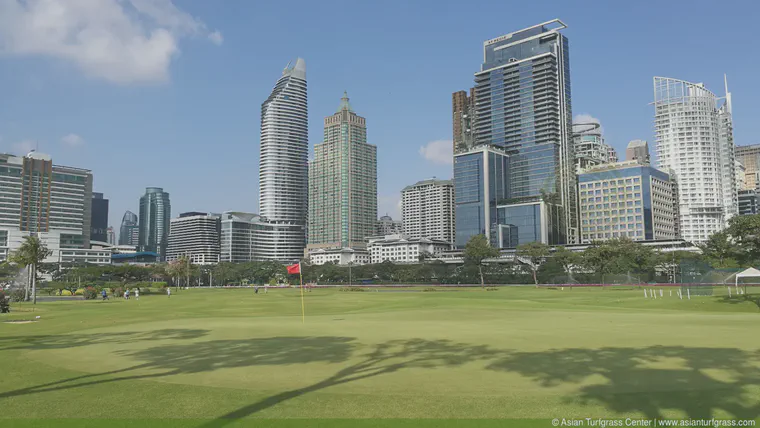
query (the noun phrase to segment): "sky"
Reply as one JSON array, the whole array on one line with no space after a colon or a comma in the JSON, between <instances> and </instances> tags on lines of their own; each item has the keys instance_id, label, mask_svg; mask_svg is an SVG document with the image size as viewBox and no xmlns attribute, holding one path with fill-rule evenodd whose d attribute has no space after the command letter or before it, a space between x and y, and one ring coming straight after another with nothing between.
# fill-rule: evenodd
<instances>
[{"instance_id":1,"label":"sky","mask_svg":"<svg viewBox=\"0 0 760 428\"><path fill-rule=\"evenodd\" d=\"M601 1L521 2L421 0L333 2L291 1L283 3L235 0L0 0L0 151L22 155L33 148L51 155L56 164L92 169L95 189L110 200L109 224L118 229L124 210L136 211L145 187L162 187L171 195L172 217L187 211L220 212L230 210L257 212L260 107L288 62L300 56L307 62L310 147L322 140L323 118L335 112L345 89L356 112L367 119L368 142L378 146L378 214L399 218L400 189L428 177L451 178L451 93L470 88L482 61L482 44L486 40L559 17L569 27L562 32L569 38L573 114L593 116L602 122L606 140L623 156L626 143L633 139L646 139L654 151L652 76L664 76L702 83L721 96L725 72L733 99L735 142L740 145L760 143L758 68L760 56L754 43L754 18L760 10L758 2L658 1L617 2Z\"/></svg>"}]
</instances>

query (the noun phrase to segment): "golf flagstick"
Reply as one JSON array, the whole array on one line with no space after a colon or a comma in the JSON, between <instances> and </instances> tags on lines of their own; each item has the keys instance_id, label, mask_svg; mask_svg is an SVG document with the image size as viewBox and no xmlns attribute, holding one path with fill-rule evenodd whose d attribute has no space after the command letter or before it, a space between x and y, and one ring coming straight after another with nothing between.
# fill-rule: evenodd
<instances>
[{"instance_id":1,"label":"golf flagstick","mask_svg":"<svg viewBox=\"0 0 760 428\"><path fill-rule=\"evenodd\" d=\"M302 314L302 324L306 323L305 322L305 308L304 304L303 285L303 281L302 274L301 265L300 261L298 265L299 267L299 274L300 282L301 294Z\"/></svg>"}]
</instances>

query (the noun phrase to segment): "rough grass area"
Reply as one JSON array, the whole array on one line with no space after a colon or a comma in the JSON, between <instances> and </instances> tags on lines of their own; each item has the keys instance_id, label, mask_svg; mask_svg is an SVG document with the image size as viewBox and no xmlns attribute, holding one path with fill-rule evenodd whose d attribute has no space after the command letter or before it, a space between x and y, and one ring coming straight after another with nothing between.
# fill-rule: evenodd
<instances>
[{"instance_id":1,"label":"rough grass area","mask_svg":"<svg viewBox=\"0 0 760 428\"><path fill-rule=\"evenodd\" d=\"M293 289L259 290L182 290L171 295L141 295L140 300L62 301L14 305L12 314L2 314L0 321L41 318L37 322L20 325L0 324L0 353L4 376L0 382L0 418L15 419L14 426L349 426L353 427L456 426L504 426L500 418L525 425L548 426L550 418L701 418L757 419L760 415L760 313L754 301L727 297L725 289L716 289L716 296L682 300L665 289L663 298L645 299L643 289L538 289L531 287L507 287L490 293L478 288L451 292L377 292L350 293L321 289L305 293L306 319L302 324L300 291Z\"/></svg>"}]
</instances>

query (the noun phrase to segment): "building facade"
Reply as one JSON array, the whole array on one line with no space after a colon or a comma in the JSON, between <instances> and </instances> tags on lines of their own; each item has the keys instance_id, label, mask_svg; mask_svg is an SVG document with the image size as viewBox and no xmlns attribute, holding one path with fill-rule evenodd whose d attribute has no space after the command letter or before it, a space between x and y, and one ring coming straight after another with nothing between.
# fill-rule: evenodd
<instances>
[{"instance_id":1,"label":"building facade","mask_svg":"<svg viewBox=\"0 0 760 428\"><path fill-rule=\"evenodd\" d=\"M138 250L141 252L152 252L157 253L159 257L159 261L165 261L170 227L171 211L170 197L168 192L164 192L162 188L154 187L147 187L144 195L140 198L139 207Z\"/></svg>"},{"instance_id":2,"label":"building facade","mask_svg":"<svg viewBox=\"0 0 760 428\"><path fill-rule=\"evenodd\" d=\"M452 180L439 180L434 178L427 180L419 181L413 185L405 187L401 193L403 232L410 238L430 238L445 241L453 244L455 240L454 205L454 188Z\"/></svg>"},{"instance_id":3,"label":"building facade","mask_svg":"<svg viewBox=\"0 0 760 428\"><path fill-rule=\"evenodd\" d=\"M379 218L376 225L374 236L399 235L403 233L403 221L394 220L390 215L386 215Z\"/></svg>"},{"instance_id":4,"label":"building facade","mask_svg":"<svg viewBox=\"0 0 760 428\"><path fill-rule=\"evenodd\" d=\"M727 92L724 102L719 106L719 99L702 85L665 77L654 77L656 151L659 169L673 171L678 184L680 217L679 228L683 239L697 244L705 242L711 234L724 228L730 218L738 213L738 201L736 185L734 146L731 113L731 95Z\"/></svg>"},{"instance_id":5,"label":"building facade","mask_svg":"<svg viewBox=\"0 0 760 428\"><path fill-rule=\"evenodd\" d=\"M108 199L104 199L102 193L92 192L91 211L91 228L90 241L107 242L108 236L108 223L109 201Z\"/></svg>"},{"instance_id":6,"label":"building facade","mask_svg":"<svg viewBox=\"0 0 760 428\"><path fill-rule=\"evenodd\" d=\"M366 246L365 239L375 234L375 224L377 220L377 147L367 143L366 119L354 113L345 92L338 109L335 114L324 119L324 141L314 146L314 158L309 167L309 204L308 249L325 248L362 248Z\"/></svg>"},{"instance_id":7,"label":"building facade","mask_svg":"<svg viewBox=\"0 0 760 428\"><path fill-rule=\"evenodd\" d=\"M139 219L137 215L128 210L127 210L123 216L120 227L120 230L118 242L119 245L127 245L138 246L139 242Z\"/></svg>"},{"instance_id":8,"label":"building facade","mask_svg":"<svg viewBox=\"0 0 760 428\"><path fill-rule=\"evenodd\" d=\"M229 262L236 263L249 262L255 260L255 240L257 225L260 221L260 216L252 213L238 212L231 211L222 213L221 218L221 246L220 257L222 262Z\"/></svg>"},{"instance_id":9,"label":"building facade","mask_svg":"<svg viewBox=\"0 0 760 428\"><path fill-rule=\"evenodd\" d=\"M344 248L319 248L309 252L309 262L313 265L322 265L326 263L333 263L339 265L361 265L368 264L372 261L367 250L362 249Z\"/></svg>"},{"instance_id":10,"label":"building facade","mask_svg":"<svg viewBox=\"0 0 760 428\"><path fill-rule=\"evenodd\" d=\"M109 226L107 229L107 237L106 242L110 245L116 245L117 243L115 231L113 227Z\"/></svg>"},{"instance_id":11,"label":"building facade","mask_svg":"<svg viewBox=\"0 0 760 428\"><path fill-rule=\"evenodd\" d=\"M457 153L467 151L473 147L474 140L473 137L473 129L475 122L475 97L474 88L470 88L469 94L465 91L457 91L452 94L452 112L453 134L453 153Z\"/></svg>"},{"instance_id":12,"label":"building facade","mask_svg":"<svg viewBox=\"0 0 760 428\"><path fill-rule=\"evenodd\" d=\"M617 155L615 149L605 143L601 129L601 124L597 122L579 122L572 125L573 148L575 159L575 171L579 172L583 169L598 165L617 162Z\"/></svg>"},{"instance_id":13,"label":"building facade","mask_svg":"<svg viewBox=\"0 0 760 428\"><path fill-rule=\"evenodd\" d=\"M650 166L641 164L637 161L628 161L618 163L598 166L587 169L578 175L581 225L581 238L583 243L625 237L635 241L648 240L669 240L676 239L676 231L674 205L675 198L670 176L666 173Z\"/></svg>"},{"instance_id":14,"label":"building facade","mask_svg":"<svg viewBox=\"0 0 760 428\"><path fill-rule=\"evenodd\" d=\"M449 251L451 247L450 243L441 240L424 238L406 238L400 235L391 235L382 237L371 237L368 241L368 249L371 263L380 263L387 261L398 263L418 263L421 258L432 257L438 256L445 251Z\"/></svg>"},{"instance_id":15,"label":"building facade","mask_svg":"<svg viewBox=\"0 0 760 428\"><path fill-rule=\"evenodd\" d=\"M650 164L650 156L648 144L645 140L633 140L628 143L626 150L626 161L637 161L644 164Z\"/></svg>"},{"instance_id":16,"label":"building facade","mask_svg":"<svg viewBox=\"0 0 760 428\"><path fill-rule=\"evenodd\" d=\"M0 154L0 259L5 260L10 253L20 247L26 237L35 235L53 252L44 262L66 262L79 261L98 262L98 252L90 252L92 187L93 178L90 170L58 165L54 165L50 156L36 152L21 157L7 154Z\"/></svg>"},{"instance_id":17,"label":"building facade","mask_svg":"<svg viewBox=\"0 0 760 428\"><path fill-rule=\"evenodd\" d=\"M202 265L220 263L220 241L221 227L220 216L206 213L190 212L180 214L178 218L171 219L166 256L166 261L174 261L183 256L187 257L194 264Z\"/></svg>"},{"instance_id":18,"label":"building facade","mask_svg":"<svg viewBox=\"0 0 760 428\"><path fill-rule=\"evenodd\" d=\"M575 241L577 237L577 201L572 140L572 120L568 39L559 32L567 26L557 19L484 42L484 61L479 72L475 74L475 118L473 136L475 147L485 145L498 148L509 156L509 169L500 185L508 195L501 211L506 217L494 222L496 215L489 215L488 223L500 224L533 223L540 229L552 231L536 238L548 239L547 244L562 244ZM474 232L487 230L476 223L485 220L485 213L480 213L480 220L469 213L472 225L463 224L457 217L457 246L462 245ZM551 224L549 216L541 217L536 207L542 204L552 205L549 211L558 215ZM459 199L460 189L455 155L454 181L455 193ZM476 191L485 194L485 188ZM471 195L471 190L462 190ZM526 204L534 207L525 209ZM495 232L496 228L487 227Z\"/></svg>"},{"instance_id":19,"label":"building facade","mask_svg":"<svg viewBox=\"0 0 760 428\"><path fill-rule=\"evenodd\" d=\"M306 228L308 212L308 120L306 66L304 59L298 58L293 66L288 65L276 83L270 95L261 105L261 136L260 140L259 195L260 214L271 222L271 239L266 241L272 245L262 249L267 259L283 261L295 261L302 258L306 241Z\"/></svg>"},{"instance_id":20,"label":"building facade","mask_svg":"<svg viewBox=\"0 0 760 428\"><path fill-rule=\"evenodd\" d=\"M758 192L755 190L740 190L738 193L738 203L739 215L751 215L758 214Z\"/></svg>"},{"instance_id":21,"label":"building facade","mask_svg":"<svg viewBox=\"0 0 760 428\"><path fill-rule=\"evenodd\" d=\"M736 146L735 150L736 160L740 162L744 167L745 180L744 181L744 187L738 190L755 190L760 184L760 180L758 180L758 175L760 172L760 144L754 144L756 145Z\"/></svg>"}]
</instances>

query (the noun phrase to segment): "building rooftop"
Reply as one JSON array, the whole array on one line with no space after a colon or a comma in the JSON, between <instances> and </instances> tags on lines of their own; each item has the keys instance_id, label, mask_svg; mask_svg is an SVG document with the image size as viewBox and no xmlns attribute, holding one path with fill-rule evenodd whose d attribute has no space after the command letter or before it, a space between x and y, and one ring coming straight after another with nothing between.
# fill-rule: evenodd
<instances>
[{"instance_id":1,"label":"building rooftop","mask_svg":"<svg viewBox=\"0 0 760 428\"><path fill-rule=\"evenodd\" d=\"M413 188L418 187L429 185L450 186L452 185L452 180L443 180L433 177L433 178L420 181L412 185L405 187L402 191L409 190Z\"/></svg>"}]
</instances>

